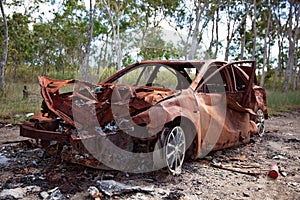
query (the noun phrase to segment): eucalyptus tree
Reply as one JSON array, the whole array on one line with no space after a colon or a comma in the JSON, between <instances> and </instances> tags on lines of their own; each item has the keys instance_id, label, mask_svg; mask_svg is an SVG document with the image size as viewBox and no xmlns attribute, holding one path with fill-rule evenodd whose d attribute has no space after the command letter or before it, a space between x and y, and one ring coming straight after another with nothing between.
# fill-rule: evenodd
<instances>
[{"instance_id":1,"label":"eucalyptus tree","mask_svg":"<svg viewBox=\"0 0 300 200\"><path fill-rule=\"evenodd\" d=\"M209 46L207 50L205 55L205 59L212 59L210 58L216 59L219 49L220 44L219 37L219 25L221 20L220 15L220 7L217 2L212 2L211 9L211 24L212 22L211 28L210 41ZM213 52L213 48L214 46L215 50Z\"/></svg>"},{"instance_id":2,"label":"eucalyptus tree","mask_svg":"<svg viewBox=\"0 0 300 200\"><path fill-rule=\"evenodd\" d=\"M122 20L126 20L125 15L127 9L129 5L127 1L123 1L117 0L119 1L105 0L101 0L99 6L103 6L105 9L105 11L109 20L111 30L113 37L114 46L116 55L116 61L118 70L122 69L122 50L121 43L120 30L121 22Z\"/></svg>"},{"instance_id":3,"label":"eucalyptus tree","mask_svg":"<svg viewBox=\"0 0 300 200\"><path fill-rule=\"evenodd\" d=\"M105 55L98 56L100 62L107 66L111 66L110 62L115 62L119 70L125 64L138 58L145 59L155 57L154 53L161 51L157 49L165 49L166 53L166 55L172 51L166 50L170 45L164 46L165 42L162 38L163 35L161 31L161 23L165 18L173 13L178 5L178 1L164 1L160 0L156 1L150 0L137 0L139 1L132 0L120 1L102 0L97 2L97 12L100 17L98 17L100 23L106 28L106 32L98 36L102 45L100 45L100 52ZM100 61L103 56L108 58L108 62ZM159 46L156 46L157 42L152 39L157 39ZM108 47L112 44L111 48Z\"/></svg>"},{"instance_id":4,"label":"eucalyptus tree","mask_svg":"<svg viewBox=\"0 0 300 200\"><path fill-rule=\"evenodd\" d=\"M247 34L247 19L249 15L249 2L245 1L243 2L244 4L245 12L241 24L242 22L239 33L240 37L240 52L239 59L241 60L245 59L246 42Z\"/></svg>"},{"instance_id":5,"label":"eucalyptus tree","mask_svg":"<svg viewBox=\"0 0 300 200\"><path fill-rule=\"evenodd\" d=\"M252 59L255 59L256 51L256 46L257 30L256 26L257 22L257 1L255 0L253 0L253 15L252 22L253 38L252 54Z\"/></svg>"},{"instance_id":6,"label":"eucalyptus tree","mask_svg":"<svg viewBox=\"0 0 300 200\"><path fill-rule=\"evenodd\" d=\"M292 77L296 78L295 73L298 60L297 59L297 51L299 51L295 49L297 45L299 42L299 29L300 7L300 2L296 0L290 0L289 3L289 11L287 23L287 34L289 46L288 51L288 59L285 74L284 87L284 91L286 91L289 89L292 82Z\"/></svg>"},{"instance_id":7,"label":"eucalyptus tree","mask_svg":"<svg viewBox=\"0 0 300 200\"><path fill-rule=\"evenodd\" d=\"M182 49L184 59L194 59L199 56L197 54L200 46L203 42L203 35L205 30L208 30L208 26L209 22L213 20L217 7L216 5L217 1L211 0L189 0L191 1L179 2L178 7L171 16L171 18L169 21L170 26L174 28L180 38Z\"/></svg>"},{"instance_id":8,"label":"eucalyptus tree","mask_svg":"<svg viewBox=\"0 0 300 200\"><path fill-rule=\"evenodd\" d=\"M52 68L55 71L60 71L64 74L65 70L69 68L71 71L76 72L79 67L83 64L85 56L85 49L88 38L89 15L84 3L79 3L76 1L64 1L62 5L57 5L61 9L53 11L53 19L46 21L41 20L40 22L34 24L34 30L35 39L39 41L39 45L37 53L39 59L39 63L43 66L43 75Z\"/></svg>"},{"instance_id":9,"label":"eucalyptus tree","mask_svg":"<svg viewBox=\"0 0 300 200\"><path fill-rule=\"evenodd\" d=\"M285 4L281 5L278 3L280 2L279 0L275 0L273 10L275 18L276 24L277 33L278 51L278 66L276 72L280 73L279 74L279 81L281 82L282 73L283 69L283 55L282 57L283 47L284 30L284 26L281 21L281 14L282 16L280 9L283 7L285 7ZM274 78L274 82L276 83L276 79L277 75L275 74ZM277 85L273 85L275 86Z\"/></svg>"},{"instance_id":10,"label":"eucalyptus tree","mask_svg":"<svg viewBox=\"0 0 300 200\"><path fill-rule=\"evenodd\" d=\"M265 74L266 68L269 68L265 65L267 65L269 56L268 55L268 48L270 48L271 44L271 38L269 37L270 33L271 19L272 21L271 14L272 16L271 6L271 2L268 0L265 3L266 6L263 7L266 8L261 10L261 11L263 18L263 19L267 19L266 22L266 26L262 26L264 27L264 31L262 29L262 32L264 32L263 40L264 45L263 50L263 63L261 71L260 84L260 86L264 87L265 78ZM266 21L261 20L264 22Z\"/></svg>"},{"instance_id":11,"label":"eucalyptus tree","mask_svg":"<svg viewBox=\"0 0 300 200\"><path fill-rule=\"evenodd\" d=\"M23 66L30 66L33 62L35 56L34 55L35 51L34 50L35 43L33 41L33 36L31 30L31 26L34 24L37 17L43 18L44 13L37 14L39 11L41 5L47 1L45 0L21 1L13 0L6 3L6 7L11 11L8 17L8 29L10 30L9 37L10 39L8 55L8 61L9 61L12 73L12 79L14 80L18 74L17 69L21 67L26 68Z\"/></svg>"},{"instance_id":12,"label":"eucalyptus tree","mask_svg":"<svg viewBox=\"0 0 300 200\"><path fill-rule=\"evenodd\" d=\"M88 80L88 68L90 53L91 44L93 35L94 20L95 6L93 6L92 0L90 0L89 3L89 27L87 36L87 40L85 46L85 50L83 62L81 66L81 72L82 77L84 80Z\"/></svg>"},{"instance_id":13,"label":"eucalyptus tree","mask_svg":"<svg viewBox=\"0 0 300 200\"><path fill-rule=\"evenodd\" d=\"M210 16L209 18L207 14L209 11L209 1L194 1L194 9L193 9L195 13L194 18L195 16L193 32L192 33L191 46L190 50L188 54L188 59L191 60L195 58L195 56L196 50L203 38L203 32L207 25L210 20ZM202 24L199 23L203 22L202 23Z\"/></svg>"},{"instance_id":14,"label":"eucalyptus tree","mask_svg":"<svg viewBox=\"0 0 300 200\"><path fill-rule=\"evenodd\" d=\"M143 40L143 44L137 46L139 47L138 56L141 60L151 60L156 59L154 60L165 59L178 59L179 57L178 50L175 45L171 42L169 41L165 41L164 36L164 34L168 34L168 32L160 27L151 27L153 28L148 28L147 32L145 32L145 37L141 39Z\"/></svg>"},{"instance_id":15,"label":"eucalyptus tree","mask_svg":"<svg viewBox=\"0 0 300 200\"><path fill-rule=\"evenodd\" d=\"M9 44L8 61L7 74L11 74L11 80L15 81L19 78L17 74L18 69L22 70L22 67L24 67L32 62L34 50L34 44L32 40L32 35L30 31L29 24L31 21L30 16L19 13L12 13L12 15L8 16L8 26L10 42Z\"/></svg>"},{"instance_id":16,"label":"eucalyptus tree","mask_svg":"<svg viewBox=\"0 0 300 200\"><path fill-rule=\"evenodd\" d=\"M32 1L27 6L26 2L13 0L6 3L5 5L9 10L9 14L7 17L8 28L10 41L8 50L7 55L7 63L6 74L11 78L9 79L14 81L28 73L21 73L31 71L26 68L31 65L34 58L34 48L35 44L33 41L33 36L31 31L31 27L35 20L33 16L40 6L38 4L44 1L36 0ZM18 74L18 69L20 71Z\"/></svg>"},{"instance_id":17,"label":"eucalyptus tree","mask_svg":"<svg viewBox=\"0 0 300 200\"><path fill-rule=\"evenodd\" d=\"M6 17L3 6L3 2L4 1L0 0L0 6L3 23L4 31L4 38L3 53L3 57L0 63L0 92L2 92L4 91L5 81L5 66L7 58L7 54L8 38L8 31Z\"/></svg>"},{"instance_id":18,"label":"eucalyptus tree","mask_svg":"<svg viewBox=\"0 0 300 200\"><path fill-rule=\"evenodd\" d=\"M150 0L139 0L134 9L134 14L135 18L133 27L136 38L136 48L138 48L138 55L142 60L151 59L162 59L177 58L177 54L174 45L170 41L166 41L166 36L169 40L172 36L172 33L165 29L161 24L167 18L172 16L181 2L177 0L173 1L168 0L166 1L160 0L156 1Z\"/></svg>"},{"instance_id":19,"label":"eucalyptus tree","mask_svg":"<svg viewBox=\"0 0 300 200\"><path fill-rule=\"evenodd\" d=\"M297 90L298 89L298 85L300 80L300 44L299 40L300 40L299 36L300 27L299 29L300 24L299 20L300 16L300 9L298 6L298 10L296 20L296 29L294 37L295 45L295 52L294 57L295 55L294 61L295 61L294 65L295 65L294 75L293 90Z\"/></svg>"},{"instance_id":20,"label":"eucalyptus tree","mask_svg":"<svg viewBox=\"0 0 300 200\"><path fill-rule=\"evenodd\" d=\"M226 20L226 32L227 30L226 38L226 42L224 60L228 60L229 58L230 50L232 47L232 42L234 38L238 35L238 31L242 28L245 22L245 18L246 18L248 13L248 9L247 4L243 4L243 1L237 0L232 0L228 1L222 1L222 12L225 16Z\"/></svg>"}]
</instances>

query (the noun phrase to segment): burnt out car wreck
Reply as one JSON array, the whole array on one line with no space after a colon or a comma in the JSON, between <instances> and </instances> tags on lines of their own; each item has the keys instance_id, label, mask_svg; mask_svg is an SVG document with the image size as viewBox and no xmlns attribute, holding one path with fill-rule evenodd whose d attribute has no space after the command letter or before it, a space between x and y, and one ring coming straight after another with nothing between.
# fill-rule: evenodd
<instances>
[{"instance_id":1,"label":"burnt out car wreck","mask_svg":"<svg viewBox=\"0 0 300 200\"><path fill-rule=\"evenodd\" d=\"M134 173L147 172L166 167L173 174L180 174L183 161L188 158L193 159L205 156L209 152L249 142L252 135L257 134L263 135L264 129L264 121L268 116L265 90L257 85L255 72L256 62L251 60L239 61L230 63L223 61L208 60L200 61L145 61L132 64L103 81L97 84L76 80L56 80L44 77L39 77L41 92L43 98L42 109L28 122L21 125L20 135L36 139L49 153L60 154L64 160L96 168L109 169L115 169Z\"/></svg>"}]
</instances>

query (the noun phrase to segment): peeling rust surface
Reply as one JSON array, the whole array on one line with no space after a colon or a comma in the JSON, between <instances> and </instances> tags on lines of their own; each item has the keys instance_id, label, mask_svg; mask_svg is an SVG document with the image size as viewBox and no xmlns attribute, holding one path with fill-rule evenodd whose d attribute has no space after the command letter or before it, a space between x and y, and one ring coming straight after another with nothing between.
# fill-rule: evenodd
<instances>
[{"instance_id":1,"label":"peeling rust surface","mask_svg":"<svg viewBox=\"0 0 300 200\"><path fill-rule=\"evenodd\" d=\"M63 158L69 161L95 167L103 165L97 161L93 160L83 144L83 140L100 151L96 154L101 154L101 147L106 144L102 141L107 139L122 149L134 152L152 152L156 143L164 139L163 133L166 128L179 123L185 129L187 140L190 140L189 156L193 158L201 157L208 151L221 149L249 142L251 136L258 132L255 122L257 109L261 109L267 118L266 93L264 89L256 85L255 69L256 65L255 61L240 61L233 63L222 61L206 60L208 61L145 61L131 65L98 84L92 84L87 82L75 80L57 80L40 76L39 81L41 88L41 94L44 99L41 111L34 116L30 121L21 126L21 135L45 141L56 141L64 145L69 145L70 150L64 149ZM152 74L147 74L149 78L145 85L132 85L125 83L119 83L119 78L141 66L151 67L153 70ZM172 69L176 75L177 86L173 88L168 88L157 83L151 79L161 71L165 72ZM73 89L67 93L59 92L66 86ZM87 155L86 159L82 157L74 160L76 154ZM219 131L221 133L215 138L214 133ZM224 106L216 106L221 102L225 102ZM219 76L219 82L212 81ZM161 65L169 70L161 70ZM142 74L137 81L143 78Z\"/></svg>"}]
</instances>

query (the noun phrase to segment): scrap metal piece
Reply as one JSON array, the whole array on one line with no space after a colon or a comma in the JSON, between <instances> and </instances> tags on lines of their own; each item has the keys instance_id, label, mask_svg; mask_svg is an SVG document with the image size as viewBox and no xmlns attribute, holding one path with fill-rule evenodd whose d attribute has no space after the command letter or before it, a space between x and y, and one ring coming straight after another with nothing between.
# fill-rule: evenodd
<instances>
[{"instance_id":1,"label":"scrap metal piece","mask_svg":"<svg viewBox=\"0 0 300 200\"><path fill-rule=\"evenodd\" d=\"M127 185L122 183L117 182L113 180L103 180L99 181L99 179L96 183L99 190L103 192L104 194L108 196L119 195L127 193L138 192L150 193L154 191L153 188L148 188L144 187Z\"/></svg>"}]
</instances>

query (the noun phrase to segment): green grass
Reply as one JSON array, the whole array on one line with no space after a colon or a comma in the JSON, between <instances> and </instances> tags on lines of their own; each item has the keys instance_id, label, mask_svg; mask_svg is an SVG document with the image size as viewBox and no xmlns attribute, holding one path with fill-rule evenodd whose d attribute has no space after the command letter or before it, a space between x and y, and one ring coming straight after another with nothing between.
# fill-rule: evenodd
<instances>
[{"instance_id":1,"label":"green grass","mask_svg":"<svg viewBox=\"0 0 300 200\"><path fill-rule=\"evenodd\" d=\"M298 91L291 91L284 93L280 91L272 91L268 90L267 93L267 102L269 110L269 114L277 114L284 111L299 110L300 108L300 92Z\"/></svg>"},{"instance_id":2,"label":"green grass","mask_svg":"<svg viewBox=\"0 0 300 200\"><path fill-rule=\"evenodd\" d=\"M38 83L26 83L27 89L29 91L29 95L27 99L23 100L23 89L24 83L6 83L5 91L0 97L0 121L10 123L18 123L27 120L25 116L25 114L30 113L35 113L40 110L40 108L42 100L40 93L40 88Z\"/></svg>"}]
</instances>

